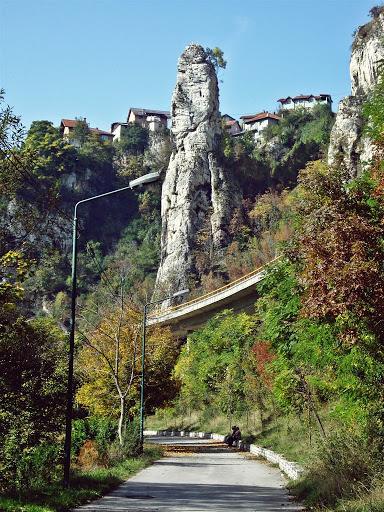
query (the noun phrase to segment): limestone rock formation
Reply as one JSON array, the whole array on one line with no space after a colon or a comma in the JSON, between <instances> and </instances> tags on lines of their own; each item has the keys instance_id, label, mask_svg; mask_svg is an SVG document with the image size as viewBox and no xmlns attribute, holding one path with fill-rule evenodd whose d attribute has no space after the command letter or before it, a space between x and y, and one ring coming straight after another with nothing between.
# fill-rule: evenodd
<instances>
[{"instance_id":1,"label":"limestone rock formation","mask_svg":"<svg viewBox=\"0 0 384 512\"><path fill-rule=\"evenodd\" d=\"M164 171L168 168L171 151L171 143L169 134L167 130L156 132L149 132L148 147L144 154L143 165L152 171Z\"/></svg>"},{"instance_id":2,"label":"limestone rock formation","mask_svg":"<svg viewBox=\"0 0 384 512\"><path fill-rule=\"evenodd\" d=\"M359 28L353 44L350 65L351 87L351 95L343 99L340 103L334 126L331 135L328 157L328 162L331 167L341 165L347 170L350 178L355 178L373 157L373 148L371 143L363 133L364 119L362 113L362 106L378 80L380 63L384 58L384 8L376 8L371 22Z\"/></svg>"},{"instance_id":3,"label":"limestone rock formation","mask_svg":"<svg viewBox=\"0 0 384 512\"><path fill-rule=\"evenodd\" d=\"M209 231L211 261L219 259L222 249L228 241L227 230L233 206L240 201L240 197L225 170L220 164L218 155L221 133L217 79L215 70L201 45L191 44L184 51L179 60L176 86L172 98L172 122L171 133L174 147L164 181L162 191L162 222L161 261L157 276L156 291L157 295L169 294L182 288L190 286L190 282L199 278L194 255L198 237L202 230Z\"/></svg>"}]
</instances>

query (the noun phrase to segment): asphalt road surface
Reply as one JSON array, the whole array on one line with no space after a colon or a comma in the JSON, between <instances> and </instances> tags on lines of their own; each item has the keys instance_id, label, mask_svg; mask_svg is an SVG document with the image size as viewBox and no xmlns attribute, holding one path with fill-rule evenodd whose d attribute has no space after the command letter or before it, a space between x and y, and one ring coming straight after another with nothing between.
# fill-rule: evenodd
<instances>
[{"instance_id":1,"label":"asphalt road surface","mask_svg":"<svg viewBox=\"0 0 384 512\"><path fill-rule=\"evenodd\" d=\"M140 472L111 493L96 501L75 510L81 512L120 512L124 511L147 512L157 512L238 511L259 512L298 511L304 509L289 498L280 470L258 460L252 460L245 455L216 442L200 439L154 437L147 441L168 445L166 456Z\"/></svg>"}]
</instances>

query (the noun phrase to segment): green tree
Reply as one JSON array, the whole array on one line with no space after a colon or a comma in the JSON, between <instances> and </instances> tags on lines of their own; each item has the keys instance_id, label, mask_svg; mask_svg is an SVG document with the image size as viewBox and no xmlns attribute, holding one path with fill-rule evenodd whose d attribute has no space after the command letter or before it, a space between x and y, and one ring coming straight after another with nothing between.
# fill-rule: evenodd
<instances>
[{"instance_id":1,"label":"green tree","mask_svg":"<svg viewBox=\"0 0 384 512\"><path fill-rule=\"evenodd\" d=\"M27 458L45 442L53 444L57 443L57 435L62 434L65 406L66 372L66 354L64 336L60 329L51 321L43 319L29 321L21 315L16 306L10 307L9 303L1 303L0 308L0 390L2 397L0 412L0 441L3 448L0 457L0 489L27 487L30 476L23 472L27 467ZM54 473L55 467L49 469Z\"/></svg>"},{"instance_id":2,"label":"green tree","mask_svg":"<svg viewBox=\"0 0 384 512\"><path fill-rule=\"evenodd\" d=\"M115 143L115 147L117 152L136 156L144 153L144 151L148 146L149 133L148 129L144 128L139 125L132 123L130 123L122 132L121 138Z\"/></svg>"},{"instance_id":3,"label":"green tree","mask_svg":"<svg viewBox=\"0 0 384 512\"><path fill-rule=\"evenodd\" d=\"M87 122L85 118L76 118L76 123L74 127L69 136L69 140L74 144L81 147L89 138L91 136L91 132Z\"/></svg>"},{"instance_id":4,"label":"green tree","mask_svg":"<svg viewBox=\"0 0 384 512\"><path fill-rule=\"evenodd\" d=\"M23 139L25 131L24 132L24 127L21 122L21 118L14 113L12 108L5 103L5 90L0 88L0 142L2 151L1 154L3 160L5 151L11 147L20 145Z\"/></svg>"},{"instance_id":5,"label":"green tree","mask_svg":"<svg viewBox=\"0 0 384 512\"><path fill-rule=\"evenodd\" d=\"M199 410L208 407L217 408L230 417L244 409L244 389L245 381L244 362L251 344L254 325L252 318L245 314L236 315L231 311L225 311L211 320L201 329L190 336L186 345L182 348L181 353L175 368L175 375L181 382L181 395L184 401L193 409Z\"/></svg>"},{"instance_id":6,"label":"green tree","mask_svg":"<svg viewBox=\"0 0 384 512\"><path fill-rule=\"evenodd\" d=\"M211 48L207 47L205 50L209 61L211 62L217 73L220 68L225 69L227 64L227 62L224 58L224 53L221 49L217 47Z\"/></svg>"}]
</instances>

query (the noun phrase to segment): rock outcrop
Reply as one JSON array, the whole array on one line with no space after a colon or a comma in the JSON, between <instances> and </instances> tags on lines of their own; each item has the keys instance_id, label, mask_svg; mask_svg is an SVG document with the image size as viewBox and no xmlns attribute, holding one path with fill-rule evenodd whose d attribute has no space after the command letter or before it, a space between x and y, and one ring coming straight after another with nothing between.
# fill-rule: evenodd
<instances>
[{"instance_id":1,"label":"rock outcrop","mask_svg":"<svg viewBox=\"0 0 384 512\"><path fill-rule=\"evenodd\" d=\"M162 190L162 222L161 261L157 276L155 295L170 294L180 289L190 286L191 281L196 282L199 278L194 254L197 246L197 237L204 231L209 239L211 262L217 261L220 257L222 249L228 241L227 230L233 206L240 201L240 197L225 170L220 164L219 152L221 133L218 93L218 85L215 70L206 53L200 45L192 44L186 48L179 59L177 81L172 100L172 122L171 133L174 148L170 160Z\"/></svg>"},{"instance_id":2,"label":"rock outcrop","mask_svg":"<svg viewBox=\"0 0 384 512\"><path fill-rule=\"evenodd\" d=\"M356 177L373 158L373 147L369 139L364 135L363 130L365 121L362 114L362 107L378 80L380 63L384 58L384 7L373 9L371 22L359 28L356 34L352 49L350 65L351 87L351 95L341 101L331 135L328 157L328 162L331 167L340 166L346 169L350 178Z\"/></svg>"}]
</instances>

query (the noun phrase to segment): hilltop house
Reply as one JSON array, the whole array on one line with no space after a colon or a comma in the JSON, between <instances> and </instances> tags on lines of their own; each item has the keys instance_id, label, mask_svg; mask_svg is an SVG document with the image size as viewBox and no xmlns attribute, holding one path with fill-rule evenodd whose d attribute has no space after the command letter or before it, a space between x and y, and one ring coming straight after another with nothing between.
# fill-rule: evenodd
<instances>
[{"instance_id":1,"label":"hilltop house","mask_svg":"<svg viewBox=\"0 0 384 512\"><path fill-rule=\"evenodd\" d=\"M75 119L76 120L66 119L62 119L60 125L60 131L63 137L69 139L70 134L74 129L79 120ZM84 117L84 120L89 128L90 132L98 136L100 141L112 141L113 135L109 132L101 130L97 128L90 128ZM77 141L72 141L75 146Z\"/></svg>"},{"instance_id":2,"label":"hilltop house","mask_svg":"<svg viewBox=\"0 0 384 512\"><path fill-rule=\"evenodd\" d=\"M163 128L167 128L168 123L168 119L170 119L170 111L163 111L153 110L138 108L130 108L127 118L127 123L135 123L145 128L147 128L151 131L158 131Z\"/></svg>"},{"instance_id":3,"label":"hilltop house","mask_svg":"<svg viewBox=\"0 0 384 512\"><path fill-rule=\"evenodd\" d=\"M225 128L230 135L235 135L241 132L242 131L239 122L235 119L227 114L223 114L221 118Z\"/></svg>"},{"instance_id":4,"label":"hilltop house","mask_svg":"<svg viewBox=\"0 0 384 512\"><path fill-rule=\"evenodd\" d=\"M128 114L126 122L114 122L111 126L111 131L113 136L113 140L119 140L126 127L131 123L136 124L153 132L158 132L168 128L168 121L170 118L170 111L164 111L154 110L139 108L130 108Z\"/></svg>"},{"instance_id":5,"label":"hilltop house","mask_svg":"<svg viewBox=\"0 0 384 512\"><path fill-rule=\"evenodd\" d=\"M128 123L124 122L115 122L111 124L111 132L113 137L113 141L117 140L121 140L120 139L124 131L128 125Z\"/></svg>"},{"instance_id":6,"label":"hilltop house","mask_svg":"<svg viewBox=\"0 0 384 512\"><path fill-rule=\"evenodd\" d=\"M262 135L262 131L269 126L276 124L280 121L280 117L273 113L267 112L266 111L256 114L249 114L241 116L243 127L244 132L250 131L254 133L255 140L260 139Z\"/></svg>"},{"instance_id":7,"label":"hilltop house","mask_svg":"<svg viewBox=\"0 0 384 512\"><path fill-rule=\"evenodd\" d=\"M311 108L319 104L323 105L327 105L331 110L332 106L332 100L331 95L327 94L320 94L316 96L311 94L312 95L301 95L293 97L289 96L285 98L281 98L277 100L280 105L280 110L288 110L300 107L307 108Z\"/></svg>"}]
</instances>

